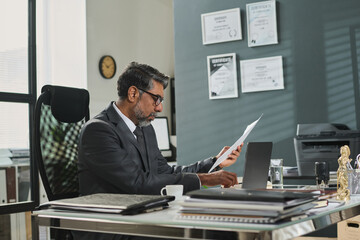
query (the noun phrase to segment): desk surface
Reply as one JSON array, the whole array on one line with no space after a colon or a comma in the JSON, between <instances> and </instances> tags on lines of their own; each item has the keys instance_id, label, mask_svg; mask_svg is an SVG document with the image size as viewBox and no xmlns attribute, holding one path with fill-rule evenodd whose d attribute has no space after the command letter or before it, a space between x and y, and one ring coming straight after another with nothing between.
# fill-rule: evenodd
<instances>
[{"instance_id":1,"label":"desk surface","mask_svg":"<svg viewBox=\"0 0 360 240\"><path fill-rule=\"evenodd\" d=\"M277 224L254 224L195 221L181 220L177 219L179 206L174 205L165 210L131 216L125 216L114 214L106 214L52 210L48 210L34 211L32 216L33 222L34 239L38 238L38 226L46 226L56 228L78 230L102 232L144 236L151 236L184 239L202 239L207 238L218 239L222 239L224 232L232 234L240 239L240 235L245 238L258 236L262 239L273 239L282 240L294 238L328 226L335 223L342 221L360 214L360 195L352 196L350 201L331 209L331 207L321 210L319 208L315 215L306 217L300 219Z\"/></svg>"}]
</instances>

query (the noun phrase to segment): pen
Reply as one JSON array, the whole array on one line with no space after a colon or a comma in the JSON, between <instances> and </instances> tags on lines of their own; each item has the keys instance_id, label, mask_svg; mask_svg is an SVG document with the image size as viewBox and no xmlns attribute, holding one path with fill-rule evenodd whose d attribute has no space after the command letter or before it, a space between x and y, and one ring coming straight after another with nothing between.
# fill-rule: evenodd
<instances>
[{"instance_id":1,"label":"pen","mask_svg":"<svg viewBox=\"0 0 360 240\"><path fill-rule=\"evenodd\" d=\"M360 169L360 154L358 154L356 158L355 164L354 165L355 169Z\"/></svg>"}]
</instances>

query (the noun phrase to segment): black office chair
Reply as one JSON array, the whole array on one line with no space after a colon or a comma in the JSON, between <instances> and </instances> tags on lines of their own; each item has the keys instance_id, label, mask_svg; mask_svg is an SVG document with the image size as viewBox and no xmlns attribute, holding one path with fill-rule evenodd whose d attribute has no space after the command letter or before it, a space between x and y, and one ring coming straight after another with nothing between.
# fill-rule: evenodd
<instances>
[{"instance_id":1,"label":"black office chair","mask_svg":"<svg viewBox=\"0 0 360 240\"><path fill-rule=\"evenodd\" d=\"M43 184L49 201L67 198L75 197L79 196L78 168L77 166L78 158L78 144L79 134L83 125L89 118L89 94L87 90L83 89L47 85L43 86L35 107L35 124L34 143L35 157ZM52 239L61 240L69 240L73 239L71 232L67 230L51 229L51 235Z\"/></svg>"},{"instance_id":2,"label":"black office chair","mask_svg":"<svg viewBox=\"0 0 360 240\"><path fill-rule=\"evenodd\" d=\"M89 94L87 90L83 89L46 85L41 90L42 94L38 98L35 109L35 132L34 136L35 152L35 156L40 174L49 201L79 196L78 171L77 165L78 159L78 140L80 131L83 125L89 118Z\"/></svg>"}]
</instances>

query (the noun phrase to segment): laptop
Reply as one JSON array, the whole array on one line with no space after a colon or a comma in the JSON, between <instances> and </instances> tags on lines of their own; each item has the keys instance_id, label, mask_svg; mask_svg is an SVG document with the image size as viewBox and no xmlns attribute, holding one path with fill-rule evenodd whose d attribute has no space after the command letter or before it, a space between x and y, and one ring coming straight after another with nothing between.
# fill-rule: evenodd
<instances>
[{"instance_id":1,"label":"laptop","mask_svg":"<svg viewBox=\"0 0 360 240\"><path fill-rule=\"evenodd\" d=\"M267 185L268 175L272 150L272 142L249 142L247 145L247 149L245 157L245 163L244 174L242 182L242 189L265 189Z\"/></svg>"}]
</instances>

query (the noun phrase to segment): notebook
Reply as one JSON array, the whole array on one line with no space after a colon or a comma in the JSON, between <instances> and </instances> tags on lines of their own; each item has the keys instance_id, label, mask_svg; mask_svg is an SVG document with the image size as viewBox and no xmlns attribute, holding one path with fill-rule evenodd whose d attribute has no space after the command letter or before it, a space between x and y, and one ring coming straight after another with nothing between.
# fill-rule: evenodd
<instances>
[{"instance_id":1,"label":"notebook","mask_svg":"<svg viewBox=\"0 0 360 240\"><path fill-rule=\"evenodd\" d=\"M180 203L182 207L180 210L181 215L178 219L187 220L193 220L197 221L202 220L224 222L229 222L274 223L283 219L303 214L308 210L317 205L314 203L318 198L318 194L298 192L289 192L287 191L279 192L263 190L243 189L221 188L215 188L211 189L204 189L191 191L186 194L188 196L184 201Z\"/></svg>"},{"instance_id":2,"label":"notebook","mask_svg":"<svg viewBox=\"0 0 360 240\"><path fill-rule=\"evenodd\" d=\"M262 189L266 188L268 177L268 173L269 169L272 150L272 142L248 142L247 149L245 157L245 163L244 174L242 182L242 189Z\"/></svg>"}]
</instances>

